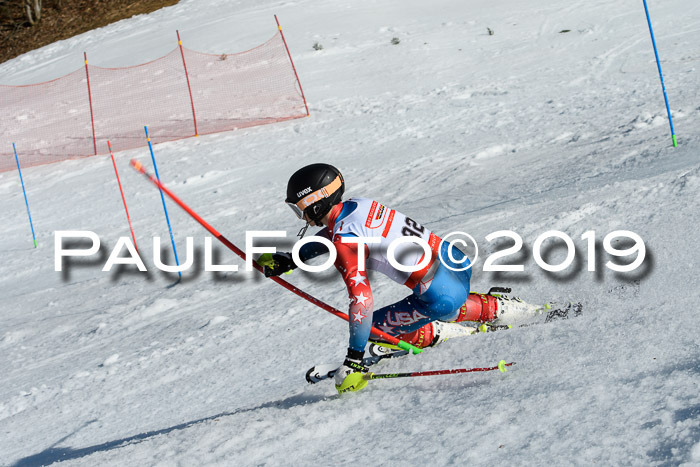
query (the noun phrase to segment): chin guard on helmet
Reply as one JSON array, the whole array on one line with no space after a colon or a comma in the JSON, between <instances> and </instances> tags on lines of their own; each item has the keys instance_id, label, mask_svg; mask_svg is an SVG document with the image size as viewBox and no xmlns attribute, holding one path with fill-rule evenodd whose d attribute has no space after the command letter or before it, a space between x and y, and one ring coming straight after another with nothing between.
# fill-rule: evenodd
<instances>
[{"instance_id":1,"label":"chin guard on helmet","mask_svg":"<svg viewBox=\"0 0 700 467\"><path fill-rule=\"evenodd\" d=\"M321 219L330 211L332 207L340 201L340 199L337 201L333 201L332 198L323 198L310 206L306 208L304 212L309 220L316 226L323 226Z\"/></svg>"}]
</instances>

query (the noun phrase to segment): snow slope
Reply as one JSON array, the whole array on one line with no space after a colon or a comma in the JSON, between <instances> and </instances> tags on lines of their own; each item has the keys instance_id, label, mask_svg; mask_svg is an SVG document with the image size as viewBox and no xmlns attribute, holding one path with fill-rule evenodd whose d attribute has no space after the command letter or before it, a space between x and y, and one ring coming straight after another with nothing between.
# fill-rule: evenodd
<instances>
[{"instance_id":1,"label":"snow slope","mask_svg":"<svg viewBox=\"0 0 700 467\"><path fill-rule=\"evenodd\" d=\"M697 71L700 55L700 5L694 0L649 1L680 146L673 148L641 1L550 0L533 8L528 2L422 1L410 0L310 2L183 0L177 5L59 42L0 65L0 83L23 84L55 78L80 67L84 49L95 66L124 66L151 60L174 48L176 28L189 48L213 53L242 51L265 41L274 31L273 13L279 16L310 105L311 118L155 146L162 180L236 245L244 245L246 230L287 229L290 243L300 225L282 202L288 175L306 163L326 161L344 171L348 196L374 197L415 218L440 235L462 229L478 239L483 255L473 274L472 290L485 291L492 285L511 286L524 300L581 299L586 306L583 318L452 341L422 355L383 363L380 371L406 371L492 365L502 358L518 363L507 373L376 381L360 393L338 398L331 384L306 385L303 374L312 364L341 362L347 343L347 324L254 274L205 272L202 265L205 231L172 203L168 207L181 257L187 236L194 236L198 261L179 286L166 288L174 279L153 266L151 237L161 236L168 253L167 231L157 190L127 166L132 157L148 163L147 149L116 154L139 246L150 273L128 268L100 271L118 237L129 235L109 158L98 157L28 169L24 175L40 248L33 248L17 173L0 173L1 236L0 292L0 465L255 465L372 464L655 465L700 465L700 395L697 254L700 189L700 104ZM638 232L648 248L645 263L635 274L616 274L603 266L609 257L599 253L596 272L588 272L583 232L596 230L597 241L618 228ZM564 231L577 243L576 263L562 273L544 273L531 255L536 236L553 229ZM93 230L102 238L101 257L72 262L63 273L54 271L54 231ZM483 273L483 257L495 249L483 237L504 228L517 232L525 242L524 254L508 258L525 263L525 273ZM315 276L294 272L288 280L342 310L346 304L344 286L333 271ZM375 303L384 304L406 296L405 289L374 275ZM219 262L244 266L228 249L216 246ZM562 261L564 250L553 249L550 262Z\"/></svg>"}]
</instances>

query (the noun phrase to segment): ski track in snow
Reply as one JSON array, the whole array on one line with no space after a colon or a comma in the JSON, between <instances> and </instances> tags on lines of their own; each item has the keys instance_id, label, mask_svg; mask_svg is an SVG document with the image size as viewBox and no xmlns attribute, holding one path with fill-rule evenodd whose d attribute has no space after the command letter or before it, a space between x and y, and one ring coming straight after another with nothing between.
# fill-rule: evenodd
<instances>
[{"instance_id":1,"label":"ski track in snow","mask_svg":"<svg viewBox=\"0 0 700 467\"><path fill-rule=\"evenodd\" d=\"M154 269L152 236L161 236L164 262L173 261L159 197L152 186L127 166L132 157L148 163L147 148L115 154L147 274L128 268L100 271L118 237L129 235L110 160L100 156L27 169L23 174L40 248L33 249L17 173L0 173L1 234L0 397L0 465L294 465L375 463L509 465L700 465L700 351L697 314L697 232L700 192L700 105L698 82L700 6L693 0L654 2L650 8L680 147L673 148L642 4L635 1L551 2L540 10L513 0L493 6L456 0L361 2L182 0L177 5L46 46L0 65L0 84L24 84L54 79L80 67L85 49L94 65L114 67L145 63L174 49L176 28L188 48L213 53L242 51L262 43L276 30L272 14L278 14L310 105L311 118L156 145L161 179L235 245L245 245L245 230L288 230L288 246L300 227L283 202L287 177L305 163L328 161L344 171L348 196L373 197L415 218L440 235L461 229L478 238L482 256L473 273L472 290L508 285L526 301L581 299L586 311L580 318L451 341L422 355L382 362L381 372L486 366L503 359L518 363L504 375L492 373L375 381L360 393L338 398L331 384L305 385L304 372L313 364L341 362L347 345L347 324L252 273L203 272L204 230L171 202L169 212L182 261L186 236L194 236L196 264L176 287L166 288L176 277ZM622 275L606 269L601 239L619 228L639 233L647 247L647 260L637 273ZM577 245L575 264L561 274L545 273L531 259L536 236L553 229L567 233ZM54 271L54 234L58 230L94 230L103 244L98 258L70 259L63 273ZM525 250L506 259L525 264L525 273L483 273L483 257L496 250L483 236L506 228L523 236ZM332 270L317 277L297 271L286 279L335 307L345 307L345 288ZM384 304L405 297L406 290L374 274L375 303ZM587 245L580 235L596 230L598 254L595 273L587 271ZM221 245L214 245L217 263L245 265ZM564 259L563 249L549 250L552 264Z\"/></svg>"}]
</instances>

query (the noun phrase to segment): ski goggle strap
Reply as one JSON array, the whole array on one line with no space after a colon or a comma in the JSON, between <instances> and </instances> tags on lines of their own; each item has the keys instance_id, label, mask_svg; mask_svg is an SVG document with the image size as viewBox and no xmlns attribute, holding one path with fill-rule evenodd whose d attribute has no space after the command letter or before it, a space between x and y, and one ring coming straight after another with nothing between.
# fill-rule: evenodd
<instances>
[{"instance_id":1,"label":"ski goggle strap","mask_svg":"<svg viewBox=\"0 0 700 467\"><path fill-rule=\"evenodd\" d=\"M328 197L341 188L343 182L341 177L339 174L333 181L324 187L314 192L307 195L296 203L287 202L299 219L303 219L304 209L320 200Z\"/></svg>"}]
</instances>

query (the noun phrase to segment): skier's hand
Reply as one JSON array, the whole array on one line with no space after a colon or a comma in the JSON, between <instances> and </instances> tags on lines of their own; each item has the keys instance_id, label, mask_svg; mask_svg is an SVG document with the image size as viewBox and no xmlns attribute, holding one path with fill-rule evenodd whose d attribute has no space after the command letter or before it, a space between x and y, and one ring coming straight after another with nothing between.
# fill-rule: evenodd
<instances>
[{"instance_id":1,"label":"skier's hand","mask_svg":"<svg viewBox=\"0 0 700 467\"><path fill-rule=\"evenodd\" d=\"M292 255L289 253L277 253L273 254L269 253L264 253L258 258L257 263L264 268L264 273L266 277L278 276L282 274L289 274L297 267L292 260Z\"/></svg>"},{"instance_id":2,"label":"skier's hand","mask_svg":"<svg viewBox=\"0 0 700 467\"><path fill-rule=\"evenodd\" d=\"M368 369L363 365L362 360L364 352L349 349L346 358L342 366L338 368L335 374L335 386L340 394L347 392L358 391L364 388L369 382L363 378L363 374Z\"/></svg>"}]
</instances>

